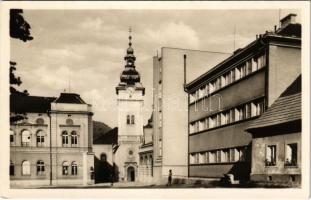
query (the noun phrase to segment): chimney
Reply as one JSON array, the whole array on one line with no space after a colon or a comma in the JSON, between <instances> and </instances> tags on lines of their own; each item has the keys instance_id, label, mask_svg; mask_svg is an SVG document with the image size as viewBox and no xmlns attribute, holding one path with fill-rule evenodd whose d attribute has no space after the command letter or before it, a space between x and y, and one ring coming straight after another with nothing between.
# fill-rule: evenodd
<instances>
[{"instance_id":1,"label":"chimney","mask_svg":"<svg viewBox=\"0 0 311 200\"><path fill-rule=\"evenodd\" d=\"M292 13L290 14L289 14L282 19L280 20L281 24L281 27L280 28L282 29L287 26L291 24L295 24L296 22L296 17L297 15Z\"/></svg>"}]
</instances>

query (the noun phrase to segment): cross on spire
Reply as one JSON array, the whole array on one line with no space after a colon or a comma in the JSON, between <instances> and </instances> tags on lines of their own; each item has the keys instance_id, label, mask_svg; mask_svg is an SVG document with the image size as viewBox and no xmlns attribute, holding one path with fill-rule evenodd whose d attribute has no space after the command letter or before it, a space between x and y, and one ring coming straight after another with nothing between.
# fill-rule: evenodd
<instances>
[{"instance_id":1,"label":"cross on spire","mask_svg":"<svg viewBox=\"0 0 311 200\"><path fill-rule=\"evenodd\" d=\"M131 40L132 38L131 34L132 30L132 29L131 25L129 28L129 46L133 45L132 44Z\"/></svg>"}]
</instances>

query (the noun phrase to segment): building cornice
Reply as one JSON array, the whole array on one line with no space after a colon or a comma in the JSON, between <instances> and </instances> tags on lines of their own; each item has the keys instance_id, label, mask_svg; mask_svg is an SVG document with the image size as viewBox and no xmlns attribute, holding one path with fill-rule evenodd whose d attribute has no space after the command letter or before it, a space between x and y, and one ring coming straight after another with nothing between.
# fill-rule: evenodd
<instances>
[{"instance_id":1,"label":"building cornice","mask_svg":"<svg viewBox=\"0 0 311 200\"><path fill-rule=\"evenodd\" d=\"M235 65L235 63L242 59L249 54L253 52L260 51L258 50L262 47L273 44L274 45L286 45L289 47L293 46L296 48L300 46L301 46L301 38L295 37L283 36L272 33L267 32L266 34L262 35L242 49L238 50L231 56L221 62L194 80L189 83L185 85L185 91L187 92L191 90L198 85L203 81L207 79L209 79L220 71L221 71L232 65Z\"/></svg>"}]
</instances>

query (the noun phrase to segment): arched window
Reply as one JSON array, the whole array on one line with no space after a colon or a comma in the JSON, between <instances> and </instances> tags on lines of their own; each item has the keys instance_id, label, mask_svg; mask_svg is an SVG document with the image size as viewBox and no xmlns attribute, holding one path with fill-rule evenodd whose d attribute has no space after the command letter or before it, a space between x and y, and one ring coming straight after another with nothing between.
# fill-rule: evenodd
<instances>
[{"instance_id":1,"label":"arched window","mask_svg":"<svg viewBox=\"0 0 311 200\"><path fill-rule=\"evenodd\" d=\"M127 124L130 124L130 115L127 115Z\"/></svg>"},{"instance_id":2,"label":"arched window","mask_svg":"<svg viewBox=\"0 0 311 200\"><path fill-rule=\"evenodd\" d=\"M30 132L27 130L23 130L22 133L22 146L30 146Z\"/></svg>"},{"instance_id":3,"label":"arched window","mask_svg":"<svg viewBox=\"0 0 311 200\"><path fill-rule=\"evenodd\" d=\"M107 162L107 155L104 153L103 152L100 156L100 160L103 162Z\"/></svg>"},{"instance_id":4,"label":"arched window","mask_svg":"<svg viewBox=\"0 0 311 200\"><path fill-rule=\"evenodd\" d=\"M40 118L36 119L36 124L38 124L43 125L44 123L44 119L43 118Z\"/></svg>"},{"instance_id":5,"label":"arched window","mask_svg":"<svg viewBox=\"0 0 311 200\"><path fill-rule=\"evenodd\" d=\"M66 125L73 125L73 120L69 118L67 119L66 120Z\"/></svg>"},{"instance_id":6,"label":"arched window","mask_svg":"<svg viewBox=\"0 0 311 200\"><path fill-rule=\"evenodd\" d=\"M135 116L133 115L131 115L131 124L135 124Z\"/></svg>"},{"instance_id":7,"label":"arched window","mask_svg":"<svg viewBox=\"0 0 311 200\"><path fill-rule=\"evenodd\" d=\"M9 167L10 176L14 176L15 172L15 169L14 164L10 159L10 169Z\"/></svg>"},{"instance_id":8,"label":"arched window","mask_svg":"<svg viewBox=\"0 0 311 200\"><path fill-rule=\"evenodd\" d=\"M71 165L71 171L72 175L77 175L78 167L76 162L74 160Z\"/></svg>"},{"instance_id":9,"label":"arched window","mask_svg":"<svg viewBox=\"0 0 311 200\"><path fill-rule=\"evenodd\" d=\"M63 131L62 134L62 143L63 147L67 147L69 142L69 138L68 133L67 131Z\"/></svg>"},{"instance_id":10,"label":"arched window","mask_svg":"<svg viewBox=\"0 0 311 200\"><path fill-rule=\"evenodd\" d=\"M71 145L74 147L76 147L78 142L77 139L77 132L76 131L72 131L71 134Z\"/></svg>"},{"instance_id":11,"label":"arched window","mask_svg":"<svg viewBox=\"0 0 311 200\"><path fill-rule=\"evenodd\" d=\"M14 131L10 130L10 142L11 144L14 143Z\"/></svg>"},{"instance_id":12,"label":"arched window","mask_svg":"<svg viewBox=\"0 0 311 200\"><path fill-rule=\"evenodd\" d=\"M69 163L66 161L64 161L62 165L62 174L64 175L68 175L69 173L68 169L69 171Z\"/></svg>"},{"instance_id":13,"label":"arched window","mask_svg":"<svg viewBox=\"0 0 311 200\"><path fill-rule=\"evenodd\" d=\"M22 175L30 175L30 162L26 160L27 161L23 161L22 164Z\"/></svg>"},{"instance_id":14,"label":"arched window","mask_svg":"<svg viewBox=\"0 0 311 200\"><path fill-rule=\"evenodd\" d=\"M37 133L36 138L37 147L43 147L44 145L44 141L45 143L44 139L45 140L43 131L41 130L40 129Z\"/></svg>"},{"instance_id":15,"label":"arched window","mask_svg":"<svg viewBox=\"0 0 311 200\"><path fill-rule=\"evenodd\" d=\"M44 175L45 169L45 165L43 161L41 160L40 159L37 163L37 175Z\"/></svg>"}]
</instances>

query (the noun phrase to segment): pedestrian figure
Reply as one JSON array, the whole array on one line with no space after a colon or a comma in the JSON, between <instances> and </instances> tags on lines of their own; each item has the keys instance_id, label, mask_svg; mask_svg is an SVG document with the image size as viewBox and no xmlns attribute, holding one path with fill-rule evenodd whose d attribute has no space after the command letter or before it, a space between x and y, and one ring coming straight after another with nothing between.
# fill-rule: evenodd
<instances>
[{"instance_id":1,"label":"pedestrian figure","mask_svg":"<svg viewBox=\"0 0 311 200\"><path fill-rule=\"evenodd\" d=\"M171 169L169 170L168 181L167 186L171 186L172 184L172 170Z\"/></svg>"},{"instance_id":2,"label":"pedestrian figure","mask_svg":"<svg viewBox=\"0 0 311 200\"><path fill-rule=\"evenodd\" d=\"M110 176L111 182L111 186L113 186L115 177L115 164L114 162L112 167L111 174L111 178Z\"/></svg>"}]
</instances>

